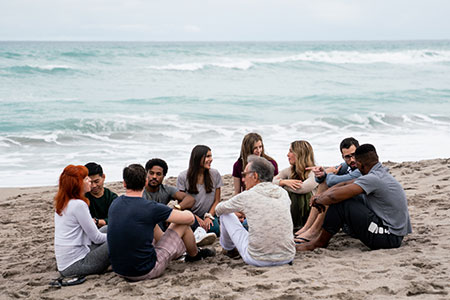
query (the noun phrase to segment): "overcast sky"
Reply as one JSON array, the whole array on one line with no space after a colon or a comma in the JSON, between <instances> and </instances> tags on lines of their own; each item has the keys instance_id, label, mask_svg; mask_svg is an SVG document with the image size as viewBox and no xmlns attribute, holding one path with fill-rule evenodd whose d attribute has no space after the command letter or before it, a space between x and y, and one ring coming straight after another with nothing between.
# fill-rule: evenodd
<instances>
[{"instance_id":1,"label":"overcast sky","mask_svg":"<svg viewBox=\"0 0 450 300\"><path fill-rule=\"evenodd\" d=\"M224 1L202 0L0 0L0 40L101 40L185 41L264 41L350 40L399 40L422 39L450 39L450 0L374 0L370 1L360 0L322 0L228 0Z\"/></svg>"}]
</instances>

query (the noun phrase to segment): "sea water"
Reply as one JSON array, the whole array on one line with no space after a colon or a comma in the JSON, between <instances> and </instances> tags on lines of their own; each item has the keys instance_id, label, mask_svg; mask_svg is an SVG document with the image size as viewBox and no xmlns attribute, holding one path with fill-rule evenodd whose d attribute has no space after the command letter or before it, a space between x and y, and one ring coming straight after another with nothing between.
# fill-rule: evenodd
<instances>
[{"instance_id":1,"label":"sea water","mask_svg":"<svg viewBox=\"0 0 450 300\"><path fill-rule=\"evenodd\" d=\"M188 167L190 151L197 144L209 145L213 154L213 166L223 174L231 173L233 164L239 155L242 138L246 133L257 132L262 135L266 152L276 159L281 169L289 166L286 157L291 141L302 139L309 141L313 146L317 165L331 165L341 163L339 144L344 137L354 136L362 143L374 143L382 161L406 161L450 156L450 41L373 41L367 42L60 42L0 42L0 187L55 185L62 170L67 164L83 164L92 161L102 164L108 181L120 180L123 167L131 163L144 163L151 158L159 156L169 163L169 175L174 176Z\"/></svg>"}]
</instances>

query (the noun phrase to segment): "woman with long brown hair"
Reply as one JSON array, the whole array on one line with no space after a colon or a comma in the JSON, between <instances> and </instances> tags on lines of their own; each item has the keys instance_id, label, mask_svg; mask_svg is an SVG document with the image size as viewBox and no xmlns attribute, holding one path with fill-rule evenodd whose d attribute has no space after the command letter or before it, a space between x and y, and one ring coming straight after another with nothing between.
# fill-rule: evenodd
<instances>
[{"instance_id":1,"label":"woman with long brown hair","mask_svg":"<svg viewBox=\"0 0 450 300\"><path fill-rule=\"evenodd\" d=\"M236 162L234 163L233 168L232 177L233 175L234 193L236 195L246 189L242 181L242 173L245 168L247 164L247 159L249 155L254 155L266 158L274 167L274 176L278 175L278 166L275 160L264 152L264 146L262 138L258 133L249 133L245 135L242 141L240 155Z\"/></svg>"},{"instance_id":2,"label":"woman with long brown hair","mask_svg":"<svg viewBox=\"0 0 450 300\"><path fill-rule=\"evenodd\" d=\"M208 146L202 145L198 145L193 148L191 154L188 169L180 173L177 179L177 189L187 193L195 198L195 203L191 209L195 216L199 226L203 228L208 232L212 232L219 236L220 230L217 218L215 216L215 207L220 202L221 196L221 187L223 184L220 173L215 169L211 168L211 164L213 160L211 150Z\"/></svg>"},{"instance_id":3,"label":"woman with long brown hair","mask_svg":"<svg viewBox=\"0 0 450 300\"><path fill-rule=\"evenodd\" d=\"M65 277L74 276L82 276L104 272L109 265L108 252L108 247L106 241L106 234L107 226L105 226L99 231L89 212L89 200L85 197L85 193L90 191L91 185L87 167L79 165L68 165L63 171L59 179L59 188L57 194L54 199L55 245L55 253L58 271Z\"/></svg>"},{"instance_id":4,"label":"woman with long brown hair","mask_svg":"<svg viewBox=\"0 0 450 300\"><path fill-rule=\"evenodd\" d=\"M295 231L299 230L305 223L308 217L310 209L309 200L318 184L316 183L314 173L306 168L315 166L314 154L312 146L306 141L302 140L298 140L291 143L287 157L291 166L281 171L273 180L274 183L279 185L288 191L291 201L291 213Z\"/></svg>"}]
</instances>

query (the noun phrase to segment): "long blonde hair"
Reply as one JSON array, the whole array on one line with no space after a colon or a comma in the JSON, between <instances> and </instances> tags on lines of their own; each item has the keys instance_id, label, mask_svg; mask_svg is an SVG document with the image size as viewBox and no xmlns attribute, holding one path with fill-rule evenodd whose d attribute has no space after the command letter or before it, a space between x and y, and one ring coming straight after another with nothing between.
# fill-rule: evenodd
<instances>
[{"instance_id":1,"label":"long blonde hair","mask_svg":"<svg viewBox=\"0 0 450 300\"><path fill-rule=\"evenodd\" d=\"M309 142L302 140L298 140L291 143L291 147L290 151L292 150L296 157L295 163L291 167L291 179L298 179L303 181L307 179L311 171L304 170L308 167L311 167L315 165L315 162L313 149Z\"/></svg>"},{"instance_id":2,"label":"long blonde hair","mask_svg":"<svg viewBox=\"0 0 450 300\"><path fill-rule=\"evenodd\" d=\"M273 160L273 158L269 156L264 153L264 146L262 138L258 133L247 133L249 134L245 135L242 141L240 156L239 158L242 160L242 170L244 170L248 162L247 160L248 156L253 154L253 150L254 144L258 142L259 141L261 141L262 145L262 150L261 157L263 157L270 161L271 160Z\"/></svg>"}]
</instances>

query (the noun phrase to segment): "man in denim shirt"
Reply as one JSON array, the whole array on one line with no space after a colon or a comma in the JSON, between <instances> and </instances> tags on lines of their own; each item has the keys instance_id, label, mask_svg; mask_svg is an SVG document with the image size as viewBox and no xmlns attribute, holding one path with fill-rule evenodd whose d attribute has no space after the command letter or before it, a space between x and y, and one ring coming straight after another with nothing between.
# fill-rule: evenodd
<instances>
[{"instance_id":1,"label":"man in denim shirt","mask_svg":"<svg viewBox=\"0 0 450 300\"><path fill-rule=\"evenodd\" d=\"M356 168L355 153L356 148L359 147L359 143L354 137L344 138L340 144L340 149L344 162L336 167L333 166L325 169L324 167L319 166L308 168L314 172L316 182L319 183L316 194L322 193L331 187L339 183L355 179L361 176L360 171ZM324 220L325 214L320 214L317 209L312 208L306 223L300 230L296 232L296 242L301 243L308 242L315 237L319 235ZM345 224L344 231L347 233L352 234Z\"/></svg>"}]
</instances>

